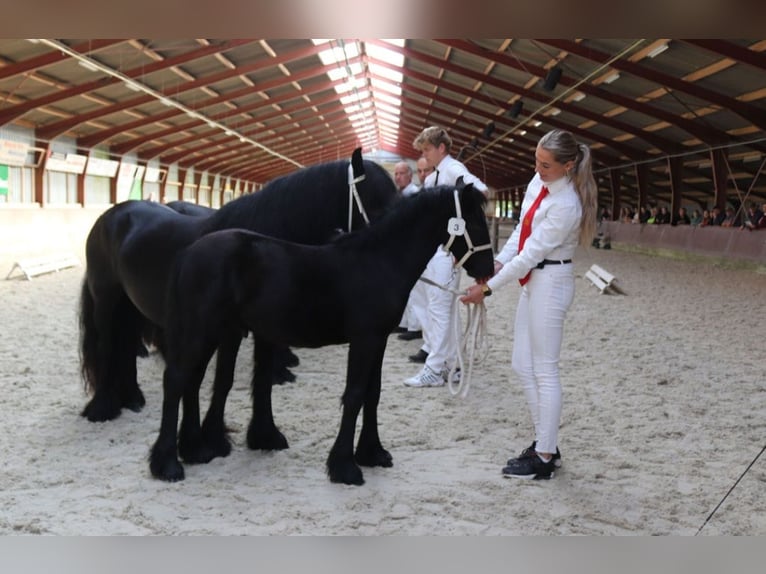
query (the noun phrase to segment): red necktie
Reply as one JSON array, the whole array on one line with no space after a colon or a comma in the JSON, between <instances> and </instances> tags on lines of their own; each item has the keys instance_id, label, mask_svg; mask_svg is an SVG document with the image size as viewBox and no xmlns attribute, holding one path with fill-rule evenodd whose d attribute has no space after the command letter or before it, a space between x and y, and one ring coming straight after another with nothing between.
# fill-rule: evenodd
<instances>
[{"instance_id":1,"label":"red necktie","mask_svg":"<svg viewBox=\"0 0 766 574\"><path fill-rule=\"evenodd\" d=\"M547 187L543 186L539 194L523 218L519 241L518 251L521 252L525 242L531 233L532 222L534 214L542 200L542 199L548 195L549 191ZM531 269L523 278L518 280L523 287L529 279L531 274Z\"/></svg>"}]
</instances>

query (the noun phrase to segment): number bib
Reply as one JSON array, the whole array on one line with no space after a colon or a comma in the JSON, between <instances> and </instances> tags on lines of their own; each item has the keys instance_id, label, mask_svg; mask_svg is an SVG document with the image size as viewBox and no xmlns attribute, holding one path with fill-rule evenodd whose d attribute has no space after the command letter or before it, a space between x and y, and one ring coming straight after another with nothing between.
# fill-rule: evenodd
<instances>
[{"instance_id":1,"label":"number bib","mask_svg":"<svg viewBox=\"0 0 766 574\"><path fill-rule=\"evenodd\" d=\"M466 224L464 219L456 217L452 217L448 222L448 231L451 235L455 235L460 236L464 235L465 231Z\"/></svg>"}]
</instances>

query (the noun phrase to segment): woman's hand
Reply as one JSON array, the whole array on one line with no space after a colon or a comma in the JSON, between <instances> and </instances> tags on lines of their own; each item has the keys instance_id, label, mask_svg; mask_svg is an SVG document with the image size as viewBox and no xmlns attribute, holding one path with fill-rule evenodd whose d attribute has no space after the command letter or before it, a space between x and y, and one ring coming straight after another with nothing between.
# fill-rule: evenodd
<instances>
[{"instance_id":1,"label":"woman's hand","mask_svg":"<svg viewBox=\"0 0 766 574\"><path fill-rule=\"evenodd\" d=\"M465 295L460 297L460 301L465 304L473 303L477 304L482 303L485 297L484 292L484 288L483 284L475 284L471 286L465 291Z\"/></svg>"}]
</instances>

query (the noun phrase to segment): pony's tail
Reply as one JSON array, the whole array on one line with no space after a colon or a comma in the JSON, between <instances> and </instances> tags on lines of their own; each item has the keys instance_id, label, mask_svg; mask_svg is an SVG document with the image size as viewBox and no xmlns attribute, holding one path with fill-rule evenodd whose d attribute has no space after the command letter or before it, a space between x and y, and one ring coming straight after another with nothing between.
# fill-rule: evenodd
<instances>
[{"instance_id":1,"label":"pony's tail","mask_svg":"<svg viewBox=\"0 0 766 574\"><path fill-rule=\"evenodd\" d=\"M86 391L95 392L98 383L97 368L97 350L98 340L95 322L95 302L88 285L87 276L82 283L80 301L79 323L80 329L80 369Z\"/></svg>"}]
</instances>

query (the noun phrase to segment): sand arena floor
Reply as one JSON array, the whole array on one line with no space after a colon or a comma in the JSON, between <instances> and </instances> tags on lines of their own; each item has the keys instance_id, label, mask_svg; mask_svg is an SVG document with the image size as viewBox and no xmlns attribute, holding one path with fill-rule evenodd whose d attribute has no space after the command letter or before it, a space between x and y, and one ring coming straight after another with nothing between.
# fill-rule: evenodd
<instances>
[{"instance_id":1,"label":"sand arena floor","mask_svg":"<svg viewBox=\"0 0 766 574\"><path fill-rule=\"evenodd\" d=\"M0 534L144 534L579 535L695 535L741 535L766 535L766 456L759 456L766 442L766 326L763 316L766 274L615 251L586 249L576 257L577 292L567 322L561 361L564 403L560 442L565 464L553 481L533 482L503 479L499 472L506 458L528 444L531 438L523 396L510 370L511 329L519 288L511 285L488 300L489 356L475 368L468 398L453 397L447 388L411 389L401 383L418 369L406 359L419 345L390 338L385 358L379 415L381 438L394 457L393 469L365 469L366 485L357 488L329 483L323 467L338 428L347 347L299 350L298 382L274 388L274 417L291 444L287 451L268 453L248 451L244 437L250 415L248 343L244 343L227 411L234 447L230 456L204 465L186 465L187 480L171 485L150 478L146 458L160 423L162 358L139 359L139 380L148 402L141 413L126 412L115 421L93 425L78 415L86 401L78 370L77 303L83 267L26 280L0 281L0 354L3 403L0 438ZM615 274L628 295L603 295L582 276L593 262Z\"/></svg>"}]
</instances>

